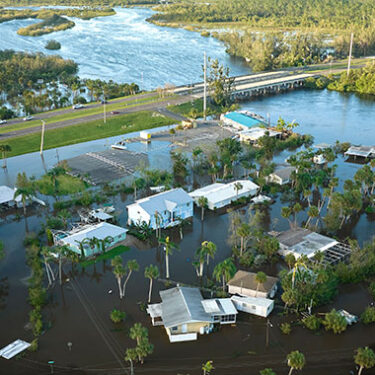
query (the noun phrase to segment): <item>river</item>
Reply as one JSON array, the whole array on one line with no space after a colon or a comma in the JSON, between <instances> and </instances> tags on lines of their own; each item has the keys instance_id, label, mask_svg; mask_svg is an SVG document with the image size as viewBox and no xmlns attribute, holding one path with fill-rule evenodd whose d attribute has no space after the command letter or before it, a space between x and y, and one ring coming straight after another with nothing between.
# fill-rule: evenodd
<instances>
[{"instance_id":1,"label":"river","mask_svg":"<svg viewBox=\"0 0 375 375\"><path fill-rule=\"evenodd\" d=\"M65 58L72 59L79 64L79 76L85 78L111 80L118 82L135 82L143 89L153 89L166 83L178 85L201 81L202 75L203 53L206 52L209 57L216 59L229 68L232 75L239 75L249 73L249 69L241 60L230 57L225 51L225 47L223 43L211 37L203 37L198 33L180 29L156 26L145 20L155 12L147 8L116 8L117 15L111 16L94 18L90 20L71 18L77 25L73 28L62 32L58 32L37 37L25 37L17 34L17 29L40 21L32 19L11 21L0 24L0 49L13 49L23 51L42 52L46 54L58 54ZM57 40L62 46L60 51L50 51L44 48L46 42L51 39Z\"/></svg>"}]
</instances>

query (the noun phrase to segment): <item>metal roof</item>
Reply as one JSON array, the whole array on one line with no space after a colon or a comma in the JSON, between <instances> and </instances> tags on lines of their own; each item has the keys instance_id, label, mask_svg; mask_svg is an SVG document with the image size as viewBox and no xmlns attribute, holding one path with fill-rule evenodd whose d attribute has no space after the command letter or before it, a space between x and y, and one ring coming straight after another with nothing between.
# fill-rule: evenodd
<instances>
[{"instance_id":1,"label":"metal roof","mask_svg":"<svg viewBox=\"0 0 375 375\"><path fill-rule=\"evenodd\" d=\"M203 298L198 288L182 287L177 287L159 292L162 300L162 319L165 327L168 328L188 323L199 322L211 322L211 317L204 309L202 304Z\"/></svg>"},{"instance_id":2,"label":"metal roof","mask_svg":"<svg viewBox=\"0 0 375 375\"><path fill-rule=\"evenodd\" d=\"M259 297L248 297L236 296L232 296L231 299L232 301L240 303L244 303L254 305L263 307L267 308L275 302L271 299Z\"/></svg>"},{"instance_id":3,"label":"metal roof","mask_svg":"<svg viewBox=\"0 0 375 375\"><path fill-rule=\"evenodd\" d=\"M256 273L249 272L241 270L238 270L232 279L228 281L227 285L239 287L244 289L257 290L257 287L259 292L268 293L272 288L278 281L278 279L274 277L267 275L267 279L265 283L259 285L258 289L258 283L255 278L256 277Z\"/></svg>"},{"instance_id":4,"label":"metal roof","mask_svg":"<svg viewBox=\"0 0 375 375\"><path fill-rule=\"evenodd\" d=\"M0 204L7 203L13 201L19 202L21 201L21 197L19 196L15 198L14 197L14 196L16 189L8 187L9 186L0 186Z\"/></svg>"},{"instance_id":5,"label":"metal roof","mask_svg":"<svg viewBox=\"0 0 375 375\"><path fill-rule=\"evenodd\" d=\"M18 354L28 348L31 344L19 339L18 339L13 342L0 350L0 358L1 356L6 359L10 359Z\"/></svg>"},{"instance_id":6,"label":"metal roof","mask_svg":"<svg viewBox=\"0 0 375 375\"><path fill-rule=\"evenodd\" d=\"M358 156L365 157L369 157L370 155L375 153L375 147L373 146L351 146L345 153L345 155L352 156Z\"/></svg>"},{"instance_id":7,"label":"metal roof","mask_svg":"<svg viewBox=\"0 0 375 375\"><path fill-rule=\"evenodd\" d=\"M296 169L296 168L291 166L289 167L288 167L277 169L272 173L271 174L271 175L275 175L279 177L283 180L288 180L290 177L293 171L297 170Z\"/></svg>"},{"instance_id":8,"label":"metal roof","mask_svg":"<svg viewBox=\"0 0 375 375\"><path fill-rule=\"evenodd\" d=\"M246 130L240 132L239 135L250 139L255 141L264 136L265 136L267 132L269 137L276 137L276 136L281 134L281 132L276 131L266 128L257 127L253 127L253 128Z\"/></svg>"},{"instance_id":9,"label":"metal roof","mask_svg":"<svg viewBox=\"0 0 375 375\"><path fill-rule=\"evenodd\" d=\"M192 202L192 199L187 192L181 188L178 188L170 190L138 200L130 206L137 205L141 207L148 213L151 215L154 215L156 211L161 212L166 211L173 211L176 206L187 204Z\"/></svg>"}]
</instances>

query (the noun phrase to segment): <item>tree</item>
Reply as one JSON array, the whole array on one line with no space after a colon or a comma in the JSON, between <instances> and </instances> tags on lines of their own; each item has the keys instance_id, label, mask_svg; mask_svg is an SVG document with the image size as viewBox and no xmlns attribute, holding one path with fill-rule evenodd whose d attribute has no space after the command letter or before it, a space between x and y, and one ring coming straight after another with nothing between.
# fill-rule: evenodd
<instances>
[{"instance_id":1,"label":"tree","mask_svg":"<svg viewBox=\"0 0 375 375\"><path fill-rule=\"evenodd\" d=\"M174 243L171 241L170 240L169 236L159 240L159 244L162 244L164 247L165 252L166 268L166 277L167 279L170 277L169 266L169 256L173 254L173 250L176 249L178 249L178 245Z\"/></svg>"},{"instance_id":2,"label":"tree","mask_svg":"<svg viewBox=\"0 0 375 375\"><path fill-rule=\"evenodd\" d=\"M135 348L128 348L126 351L125 357L125 361L131 362L130 363L130 375L134 375L134 362L138 357L137 353Z\"/></svg>"},{"instance_id":3,"label":"tree","mask_svg":"<svg viewBox=\"0 0 375 375\"><path fill-rule=\"evenodd\" d=\"M284 260L288 266L290 270L291 269L294 267L294 266L296 262L296 258L295 257L292 253L288 253L285 257Z\"/></svg>"},{"instance_id":4,"label":"tree","mask_svg":"<svg viewBox=\"0 0 375 375\"><path fill-rule=\"evenodd\" d=\"M151 264L147 267L145 269L144 274L147 279L148 277L150 281L148 299L148 303L152 302L151 301L152 289L153 284L153 280L158 278L160 275L159 270L157 266Z\"/></svg>"},{"instance_id":5,"label":"tree","mask_svg":"<svg viewBox=\"0 0 375 375\"><path fill-rule=\"evenodd\" d=\"M143 327L141 323L135 323L130 329L129 333L129 337L132 339L137 341L137 345L139 345L143 339L148 339L148 331L146 327Z\"/></svg>"},{"instance_id":6,"label":"tree","mask_svg":"<svg viewBox=\"0 0 375 375\"><path fill-rule=\"evenodd\" d=\"M198 258L197 267L199 267L199 271L197 272L199 277L202 277L203 275L204 263L205 263L206 255L204 251L204 247L203 249L202 246L198 248L195 254L196 258ZM193 265L196 266L196 264Z\"/></svg>"},{"instance_id":7,"label":"tree","mask_svg":"<svg viewBox=\"0 0 375 375\"><path fill-rule=\"evenodd\" d=\"M34 192L34 188L30 181L28 179L24 171L22 174L18 172L16 183L16 189L14 195L14 199L15 199L20 196L22 202L24 214L26 217L26 206L27 200L31 198L33 196Z\"/></svg>"},{"instance_id":8,"label":"tree","mask_svg":"<svg viewBox=\"0 0 375 375\"><path fill-rule=\"evenodd\" d=\"M135 349L138 357L139 362L142 364L144 363L144 358L148 355L152 353L154 348L153 344L152 344L147 340L149 339L143 339L137 346Z\"/></svg>"},{"instance_id":9,"label":"tree","mask_svg":"<svg viewBox=\"0 0 375 375\"><path fill-rule=\"evenodd\" d=\"M104 253L106 251L107 245L111 244L114 240L112 236L107 236L103 239L100 239L98 240L101 246L100 245L102 253Z\"/></svg>"},{"instance_id":10,"label":"tree","mask_svg":"<svg viewBox=\"0 0 375 375\"><path fill-rule=\"evenodd\" d=\"M324 319L322 323L325 327L326 330L332 330L334 334L338 334L346 330L347 326L347 322L344 316L343 316L334 309L333 309L328 313L326 314Z\"/></svg>"},{"instance_id":11,"label":"tree","mask_svg":"<svg viewBox=\"0 0 375 375\"><path fill-rule=\"evenodd\" d=\"M62 285L62 259L68 255L71 251L67 245L62 245L64 246L59 246L54 249L57 253L58 255L58 259L59 267L58 265L59 275L59 284Z\"/></svg>"},{"instance_id":12,"label":"tree","mask_svg":"<svg viewBox=\"0 0 375 375\"><path fill-rule=\"evenodd\" d=\"M2 241L0 239L0 261L4 259L5 257L4 245Z\"/></svg>"},{"instance_id":13,"label":"tree","mask_svg":"<svg viewBox=\"0 0 375 375\"><path fill-rule=\"evenodd\" d=\"M114 323L118 323L122 322L125 318L126 317L126 313L122 311L115 309L113 309L110 314L110 318Z\"/></svg>"},{"instance_id":14,"label":"tree","mask_svg":"<svg viewBox=\"0 0 375 375\"><path fill-rule=\"evenodd\" d=\"M255 275L255 279L257 283L256 297L258 292L258 291L261 284L263 285L267 280L267 276L264 272L260 271Z\"/></svg>"},{"instance_id":15,"label":"tree","mask_svg":"<svg viewBox=\"0 0 375 375\"><path fill-rule=\"evenodd\" d=\"M125 273L127 273L127 275L123 284L122 293L123 298L125 295L126 286L128 282L133 271L137 271L139 270L139 266L138 262L134 259L132 260L128 260L128 261L125 267Z\"/></svg>"},{"instance_id":16,"label":"tree","mask_svg":"<svg viewBox=\"0 0 375 375\"><path fill-rule=\"evenodd\" d=\"M242 256L243 252L245 249L247 245L247 243L251 235L251 229L250 225L246 223L242 223L239 227L237 231L237 233L240 237L241 242L240 249L240 256Z\"/></svg>"},{"instance_id":17,"label":"tree","mask_svg":"<svg viewBox=\"0 0 375 375\"><path fill-rule=\"evenodd\" d=\"M240 182L236 182L234 185L234 188L236 192L236 199L238 199L238 195L239 189L240 191L243 187L241 183Z\"/></svg>"},{"instance_id":18,"label":"tree","mask_svg":"<svg viewBox=\"0 0 375 375\"><path fill-rule=\"evenodd\" d=\"M51 254L50 248L45 246L41 249L41 256L42 254L44 264L49 286L55 281L55 275L49 263L49 261L53 259L53 257Z\"/></svg>"},{"instance_id":19,"label":"tree","mask_svg":"<svg viewBox=\"0 0 375 375\"><path fill-rule=\"evenodd\" d=\"M198 198L198 205L201 209L201 221L205 220L204 219L204 211L208 206L208 199L206 197L202 196Z\"/></svg>"},{"instance_id":20,"label":"tree","mask_svg":"<svg viewBox=\"0 0 375 375\"><path fill-rule=\"evenodd\" d=\"M270 368L266 368L262 370L261 370L259 374L262 375L276 375L276 373Z\"/></svg>"},{"instance_id":21,"label":"tree","mask_svg":"<svg viewBox=\"0 0 375 375\"><path fill-rule=\"evenodd\" d=\"M211 360L209 361L208 361L202 365L203 375L209 375L214 368L213 365L213 361Z\"/></svg>"},{"instance_id":22,"label":"tree","mask_svg":"<svg viewBox=\"0 0 375 375\"><path fill-rule=\"evenodd\" d=\"M354 357L355 362L359 367L358 375L362 375L361 374L364 368L366 369L373 368L375 365L375 354L373 350L368 347L364 347L362 348L358 348Z\"/></svg>"},{"instance_id":23,"label":"tree","mask_svg":"<svg viewBox=\"0 0 375 375\"><path fill-rule=\"evenodd\" d=\"M289 375L291 375L294 369L295 370L302 370L305 365L305 355L297 350L295 351L293 351L287 355L287 361L288 365L290 368Z\"/></svg>"},{"instance_id":24,"label":"tree","mask_svg":"<svg viewBox=\"0 0 375 375\"><path fill-rule=\"evenodd\" d=\"M116 256L116 257L112 259L111 264L113 267L113 272L116 278L119 290L119 296L121 300L123 296L122 291L122 278L125 276L126 272L125 268L123 267L122 260L121 256Z\"/></svg>"},{"instance_id":25,"label":"tree","mask_svg":"<svg viewBox=\"0 0 375 375\"><path fill-rule=\"evenodd\" d=\"M217 264L214 269L213 271L213 275L217 281L222 281L223 292L224 290L225 292L225 284L233 277L236 272L237 271L232 259L228 258L223 261Z\"/></svg>"},{"instance_id":26,"label":"tree","mask_svg":"<svg viewBox=\"0 0 375 375\"><path fill-rule=\"evenodd\" d=\"M137 200L137 191L141 191L140 190L145 188L146 186L146 181L142 178L138 178L134 180L132 185L134 190L134 200Z\"/></svg>"},{"instance_id":27,"label":"tree","mask_svg":"<svg viewBox=\"0 0 375 375\"><path fill-rule=\"evenodd\" d=\"M0 144L0 151L2 154L3 164L3 168L6 169L7 167L6 159L7 153L11 152L12 150L11 146L7 144Z\"/></svg>"},{"instance_id":28,"label":"tree","mask_svg":"<svg viewBox=\"0 0 375 375\"><path fill-rule=\"evenodd\" d=\"M178 221L178 225L180 237L181 241L183 238L183 228L191 224L191 221L187 218L185 219L179 216L174 220Z\"/></svg>"},{"instance_id":29,"label":"tree","mask_svg":"<svg viewBox=\"0 0 375 375\"><path fill-rule=\"evenodd\" d=\"M187 157L183 154L180 152L172 152L171 154L171 158L173 162L173 173L175 178L179 178L183 180L187 177L188 173L188 169L187 168L189 161Z\"/></svg>"},{"instance_id":30,"label":"tree","mask_svg":"<svg viewBox=\"0 0 375 375\"><path fill-rule=\"evenodd\" d=\"M213 242L209 241L203 241L201 245L203 253L206 255L206 259L207 267L209 264L209 259L212 258L213 260L217 250L217 249L216 245Z\"/></svg>"}]
</instances>

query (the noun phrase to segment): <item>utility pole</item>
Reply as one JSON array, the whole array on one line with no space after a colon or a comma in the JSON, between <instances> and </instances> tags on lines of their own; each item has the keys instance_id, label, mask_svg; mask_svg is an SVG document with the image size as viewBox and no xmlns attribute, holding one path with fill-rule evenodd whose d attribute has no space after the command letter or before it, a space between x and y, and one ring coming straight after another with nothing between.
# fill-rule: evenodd
<instances>
[{"instance_id":1,"label":"utility pole","mask_svg":"<svg viewBox=\"0 0 375 375\"><path fill-rule=\"evenodd\" d=\"M354 35L355 34L351 33L350 46L349 50L348 63L347 72L347 76L349 76L351 64L352 51L353 39Z\"/></svg>"},{"instance_id":2,"label":"utility pole","mask_svg":"<svg viewBox=\"0 0 375 375\"><path fill-rule=\"evenodd\" d=\"M103 108L103 112L104 110L103 115L104 119L104 123L106 123L106 100L104 95Z\"/></svg>"},{"instance_id":3,"label":"utility pole","mask_svg":"<svg viewBox=\"0 0 375 375\"><path fill-rule=\"evenodd\" d=\"M42 120L42 128L41 137L40 152L41 156L43 153L44 141L45 125L45 121Z\"/></svg>"},{"instance_id":4,"label":"utility pole","mask_svg":"<svg viewBox=\"0 0 375 375\"><path fill-rule=\"evenodd\" d=\"M206 52L204 52L204 93L203 110L204 120L206 120L206 115L207 97L207 65Z\"/></svg>"}]
</instances>

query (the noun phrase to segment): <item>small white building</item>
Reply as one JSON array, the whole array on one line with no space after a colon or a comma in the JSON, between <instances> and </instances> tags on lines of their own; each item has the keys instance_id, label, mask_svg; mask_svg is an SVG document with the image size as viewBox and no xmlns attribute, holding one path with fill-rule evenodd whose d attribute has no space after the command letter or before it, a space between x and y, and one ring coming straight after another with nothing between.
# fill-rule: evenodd
<instances>
[{"instance_id":1,"label":"small white building","mask_svg":"<svg viewBox=\"0 0 375 375\"><path fill-rule=\"evenodd\" d=\"M346 156L354 158L354 159L359 158L365 158L363 159L371 158L375 158L375 146L364 146L360 145L362 146L352 146L343 154Z\"/></svg>"},{"instance_id":2,"label":"small white building","mask_svg":"<svg viewBox=\"0 0 375 375\"><path fill-rule=\"evenodd\" d=\"M232 279L228 281L227 285L229 294L237 294L241 296L252 297L258 297L265 298L269 297L273 298L276 295L278 279L274 277L268 276L266 282L262 284L258 284L256 280L256 273L238 270Z\"/></svg>"},{"instance_id":3,"label":"small white building","mask_svg":"<svg viewBox=\"0 0 375 375\"><path fill-rule=\"evenodd\" d=\"M233 127L234 129L241 130L245 130L256 127L266 126L267 122L263 117L257 114L247 111L236 111L232 112L228 112L224 114L221 114L220 119L225 126Z\"/></svg>"},{"instance_id":4,"label":"small white building","mask_svg":"<svg viewBox=\"0 0 375 375\"><path fill-rule=\"evenodd\" d=\"M220 324L234 324L236 320L237 311L233 303L230 298L224 298L204 300L198 288L182 287L177 287L160 291L161 303L157 304L148 305L147 311L151 318L154 326L163 325L168 335L170 342L180 342L197 340L199 334L207 334L211 332L215 323Z\"/></svg>"},{"instance_id":5,"label":"small white building","mask_svg":"<svg viewBox=\"0 0 375 375\"><path fill-rule=\"evenodd\" d=\"M266 178L268 183L275 183L281 185L285 185L291 182L291 176L294 171L296 171L295 167L289 166L291 167L280 168L276 170L272 173Z\"/></svg>"},{"instance_id":6,"label":"small white building","mask_svg":"<svg viewBox=\"0 0 375 375\"><path fill-rule=\"evenodd\" d=\"M258 191L259 186L249 180L238 180L227 184L221 183L215 183L196 190L188 194L194 199L196 204L198 204L199 198L203 196L203 197L207 198L208 204L208 209L213 210L224 207L228 205L242 197L247 197L256 195ZM241 188L237 191L236 186Z\"/></svg>"},{"instance_id":7,"label":"small white building","mask_svg":"<svg viewBox=\"0 0 375 375\"><path fill-rule=\"evenodd\" d=\"M260 138L266 136L266 135L273 138L278 138L281 136L281 132L275 131L268 128L262 127L254 127L247 130L241 131L239 134L240 141L243 142L252 144L256 144Z\"/></svg>"},{"instance_id":8,"label":"small white building","mask_svg":"<svg viewBox=\"0 0 375 375\"><path fill-rule=\"evenodd\" d=\"M83 252L86 257L94 255L103 251L103 246L106 248L112 247L119 242L125 240L128 229L123 228L106 222L101 222L93 225L86 225L76 228L69 232L57 232L54 237L55 239L55 244L60 245L66 245L74 252L80 255L82 254L81 247L82 245ZM97 244L91 246L88 242L89 240L94 238L98 240ZM109 240L107 244L102 243L105 239ZM109 243L110 238L111 242Z\"/></svg>"},{"instance_id":9,"label":"small white building","mask_svg":"<svg viewBox=\"0 0 375 375\"><path fill-rule=\"evenodd\" d=\"M258 297L252 297L232 296L231 299L233 303L237 310L251 314L263 317L267 317L272 311L274 307L274 300L266 298Z\"/></svg>"},{"instance_id":10,"label":"small white building","mask_svg":"<svg viewBox=\"0 0 375 375\"><path fill-rule=\"evenodd\" d=\"M5 205L9 207L22 207L23 203L22 204L22 199L20 195L15 198L14 196L17 189L15 188L11 188L7 186L3 185L4 186L0 186L0 205ZM28 205L33 202L33 201L45 206L45 202L33 196L31 198L26 200L26 204Z\"/></svg>"},{"instance_id":11,"label":"small white building","mask_svg":"<svg viewBox=\"0 0 375 375\"><path fill-rule=\"evenodd\" d=\"M179 218L186 219L193 216L193 200L188 193L181 188L177 188L138 200L134 203L127 206L128 216L128 224L146 222L154 229L171 227L177 225L179 222Z\"/></svg>"}]
</instances>

